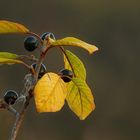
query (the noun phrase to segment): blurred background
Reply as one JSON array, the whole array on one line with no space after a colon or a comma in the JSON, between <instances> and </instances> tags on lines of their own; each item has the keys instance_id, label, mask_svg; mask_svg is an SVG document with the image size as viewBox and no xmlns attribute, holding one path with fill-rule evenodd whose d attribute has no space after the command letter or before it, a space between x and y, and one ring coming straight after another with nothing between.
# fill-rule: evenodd
<instances>
[{"instance_id":1,"label":"blurred background","mask_svg":"<svg viewBox=\"0 0 140 140\"><path fill-rule=\"evenodd\" d=\"M140 78L139 74L140 70L139 60L140 60L140 12L140 1L136 0L66 0L38 0L14 0L10 1L6 0L0 0L0 19L10 20L24 24L26 26L32 31L40 35L47 31L53 32L57 38L62 38L68 36L73 36L95 45L99 48L99 51L92 55L89 55L85 50L77 48L67 47L70 50L79 56L79 57L84 63L87 69L87 81L93 92L96 104L96 110L84 121L80 121L68 107L66 104L60 112L54 113L48 113L38 114L34 106L34 101L32 101L26 114L24 122L20 130L17 140L132 140L132 139L136 140L140 139L140 108L139 110L140 95L139 91ZM23 66L19 65L7 66L0 66L0 98L9 88L20 92L23 86L24 75L29 72ZM26 52L23 46L23 41L26 35L0 35L0 51L7 51L19 54L32 54L27 52ZM0 140L7 140L9 136L15 117L7 111L1 109L0 114ZM48 71L58 72L63 66L63 62L61 54L58 49L52 49L48 54L45 61ZM37 50L34 55L38 56Z\"/></svg>"}]
</instances>

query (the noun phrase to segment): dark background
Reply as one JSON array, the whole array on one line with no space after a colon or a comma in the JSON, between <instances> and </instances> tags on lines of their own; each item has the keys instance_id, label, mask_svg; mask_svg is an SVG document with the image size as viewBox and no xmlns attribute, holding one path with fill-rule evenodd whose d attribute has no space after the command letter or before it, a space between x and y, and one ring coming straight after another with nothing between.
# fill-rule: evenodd
<instances>
[{"instance_id":1,"label":"dark background","mask_svg":"<svg viewBox=\"0 0 140 140\"><path fill-rule=\"evenodd\" d=\"M68 36L72 36L77 37L99 47L99 51L92 55L88 55L86 51L78 48L74 49L69 48L82 59L87 69L87 80L94 94L96 105L96 110L84 121L80 121L70 110L67 105L59 112L55 113L50 113L38 114L35 109L33 101L30 105L29 108L17 139L20 140L132 140L132 139L136 140L140 139L140 114L139 103L140 99L139 86L140 82L139 77L140 67L139 63L140 57L139 41L140 41L140 0L68 0L20 0L14 0L10 1L6 0L0 0L0 19L10 20L24 24L32 31L37 33L40 35L44 32L49 31L53 32L57 38L62 38ZM7 66L0 66L0 97L2 97L6 90L13 89L20 93L23 86L23 80L24 76L28 71L23 66L19 65ZM30 54L24 50L23 45L24 35L0 35L0 51L7 51L20 54ZM0 140L7 140L9 136L15 117L7 111L0 111ZM58 72L63 66L63 62L62 57L57 49L52 49L46 58L46 63L48 71Z\"/></svg>"}]
</instances>

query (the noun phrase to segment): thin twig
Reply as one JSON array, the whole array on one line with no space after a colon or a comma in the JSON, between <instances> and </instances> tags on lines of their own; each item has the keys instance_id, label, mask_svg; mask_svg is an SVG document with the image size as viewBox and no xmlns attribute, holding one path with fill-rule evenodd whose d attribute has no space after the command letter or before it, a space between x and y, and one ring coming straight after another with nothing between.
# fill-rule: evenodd
<instances>
[{"instance_id":1,"label":"thin twig","mask_svg":"<svg viewBox=\"0 0 140 140\"><path fill-rule=\"evenodd\" d=\"M41 64L43 60L44 55L43 58L41 55L40 58L37 64L37 69L35 75L35 81L34 85L31 85L31 88L29 88L23 87L25 88L25 92L28 93L29 93L26 98L26 100L22 108L21 109L20 113L18 113L20 114L16 116L16 118L12 131L11 135L9 140L16 140L17 135L19 131L19 129L23 121L25 114L26 111L29 104L31 97L32 99L33 93L33 89L37 81L39 72L41 65ZM29 91L26 91L27 90Z\"/></svg>"},{"instance_id":2,"label":"thin twig","mask_svg":"<svg viewBox=\"0 0 140 140\"><path fill-rule=\"evenodd\" d=\"M51 47L48 41L48 44L47 44L45 52L41 51L40 57L37 63L37 66L35 70L34 77L34 81L27 89L26 87L26 83L24 86L24 90L22 90L26 93L28 93L27 97L26 95L26 100L19 114L20 115L16 115L16 119L14 124L10 138L10 140L16 140L17 135L20 127L23 121L25 114L26 111L29 104L30 100L33 96L33 90L37 82L39 73L41 66L42 63L47 52ZM34 35L40 39L40 41L42 41L38 35L35 34L30 32L29 34ZM40 43L43 44L42 42Z\"/></svg>"},{"instance_id":3,"label":"thin twig","mask_svg":"<svg viewBox=\"0 0 140 140\"><path fill-rule=\"evenodd\" d=\"M20 115L19 114L16 109L15 109L11 106L7 106L7 110L8 110L16 116Z\"/></svg>"},{"instance_id":4,"label":"thin twig","mask_svg":"<svg viewBox=\"0 0 140 140\"><path fill-rule=\"evenodd\" d=\"M28 69L30 69L30 66L27 64L23 62L22 64Z\"/></svg>"},{"instance_id":5,"label":"thin twig","mask_svg":"<svg viewBox=\"0 0 140 140\"><path fill-rule=\"evenodd\" d=\"M25 60L25 59L36 62L39 60L33 55L27 56L29 55L19 55L18 59Z\"/></svg>"},{"instance_id":6,"label":"thin twig","mask_svg":"<svg viewBox=\"0 0 140 140\"><path fill-rule=\"evenodd\" d=\"M9 105L5 102L3 102L5 101L0 99L0 109L6 109L10 111L10 112L16 116L18 113L13 107Z\"/></svg>"},{"instance_id":7,"label":"thin twig","mask_svg":"<svg viewBox=\"0 0 140 140\"><path fill-rule=\"evenodd\" d=\"M16 116L16 120L13 127L11 135L10 140L15 140L17 136L19 129L23 121L25 114L26 111L29 104L29 102L32 97L31 95L27 96L29 98L27 98L25 103L22 108L20 113L17 115Z\"/></svg>"},{"instance_id":8,"label":"thin twig","mask_svg":"<svg viewBox=\"0 0 140 140\"><path fill-rule=\"evenodd\" d=\"M0 100L0 109L6 109L7 108L7 104L1 99Z\"/></svg>"}]
</instances>

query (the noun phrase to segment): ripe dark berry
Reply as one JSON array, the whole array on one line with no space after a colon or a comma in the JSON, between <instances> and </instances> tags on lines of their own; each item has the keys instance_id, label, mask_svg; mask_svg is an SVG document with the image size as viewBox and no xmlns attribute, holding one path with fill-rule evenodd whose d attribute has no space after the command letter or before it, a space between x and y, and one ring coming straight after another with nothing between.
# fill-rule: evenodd
<instances>
[{"instance_id":1,"label":"ripe dark berry","mask_svg":"<svg viewBox=\"0 0 140 140\"><path fill-rule=\"evenodd\" d=\"M73 76L73 72L70 70L66 69L62 69L61 71L60 69L59 75L61 75L61 79L62 78L64 82L70 82Z\"/></svg>"},{"instance_id":2,"label":"ripe dark berry","mask_svg":"<svg viewBox=\"0 0 140 140\"><path fill-rule=\"evenodd\" d=\"M47 33L43 33L41 36L41 39L44 40L47 36L55 40L55 38L54 34L50 32L45 32Z\"/></svg>"},{"instance_id":3,"label":"ripe dark berry","mask_svg":"<svg viewBox=\"0 0 140 140\"><path fill-rule=\"evenodd\" d=\"M11 90L9 90L5 93L4 98L4 100L7 104L12 105L14 104L18 97L18 95L15 91Z\"/></svg>"},{"instance_id":4,"label":"ripe dark berry","mask_svg":"<svg viewBox=\"0 0 140 140\"><path fill-rule=\"evenodd\" d=\"M46 66L43 64L41 64L41 67L39 73L38 78L41 78L46 72ZM38 64L34 63L31 65L34 69L35 70L36 69L36 65Z\"/></svg>"},{"instance_id":5,"label":"ripe dark berry","mask_svg":"<svg viewBox=\"0 0 140 140\"><path fill-rule=\"evenodd\" d=\"M24 41L24 47L26 50L31 52L35 50L39 44L39 42L36 37L32 36L28 36L30 37L26 37Z\"/></svg>"}]
</instances>

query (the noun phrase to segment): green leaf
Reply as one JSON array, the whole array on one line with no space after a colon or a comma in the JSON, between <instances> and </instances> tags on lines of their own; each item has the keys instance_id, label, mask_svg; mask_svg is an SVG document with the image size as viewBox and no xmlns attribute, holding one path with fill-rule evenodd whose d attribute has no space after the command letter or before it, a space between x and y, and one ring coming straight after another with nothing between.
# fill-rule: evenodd
<instances>
[{"instance_id":1,"label":"green leaf","mask_svg":"<svg viewBox=\"0 0 140 140\"><path fill-rule=\"evenodd\" d=\"M75 76L75 77L80 78L84 80L86 79L86 70L83 63L82 62L77 56L70 51L68 50L65 51L65 52L67 56L67 59L65 55L64 56L64 60L65 68L73 71L73 72Z\"/></svg>"},{"instance_id":2,"label":"green leaf","mask_svg":"<svg viewBox=\"0 0 140 140\"><path fill-rule=\"evenodd\" d=\"M95 106L93 96L90 89L86 83L85 81L86 79L86 71L84 65L80 59L75 55L71 52L67 50L65 52L67 56L67 58L64 54L64 59L65 67L66 69L73 70L74 74L76 78L73 78L71 82L67 83L67 87L68 93L66 100L67 100L69 106L74 113L82 120L83 120L94 110Z\"/></svg>"},{"instance_id":3,"label":"green leaf","mask_svg":"<svg viewBox=\"0 0 140 140\"><path fill-rule=\"evenodd\" d=\"M95 105L93 96L90 89L86 83L86 82L78 78L73 78L71 82L70 83L70 84L67 89L68 90L68 94L66 98L68 104L72 111L82 120L83 120L95 109ZM72 89L71 87L72 85Z\"/></svg>"},{"instance_id":4,"label":"green leaf","mask_svg":"<svg viewBox=\"0 0 140 140\"><path fill-rule=\"evenodd\" d=\"M71 46L80 47L88 51L90 54L98 50L99 49L95 46L87 43L79 39L72 37L68 37L58 40L54 40L50 39L50 44L53 46Z\"/></svg>"},{"instance_id":5,"label":"green leaf","mask_svg":"<svg viewBox=\"0 0 140 140\"><path fill-rule=\"evenodd\" d=\"M24 63L20 60L17 60L18 56L18 55L12 53L4 52L0 52L0 64L11 64L20 63Z\"/></svg>"},{"instance_id":6,"label":"green leaf","mask_svg":"<svg viewBox=\"0 0 140 140\"><path fill-rule=\"evenodd\" d=\"M13 59L17 59L18 57L18 55L16 54L11 53L7 52L0 52L0 58L4 58Z\"/></svg>"},{"instance_id":7,"label":"green leaf","mask_svg":"<svg viewBox=\"0 0 140 140\"><path fill-rule=\"evenodd\" d=\"M28 30L25 26L18 23L13 22L4 20L0 20L0 34L9 33L25 33L29 32L29 28Z\"/></svg>"},{"instance_id":8,"label":"green leaf","mask_svg":"<svg viewBox=\"0 0 140 140\"><path fill-rule=\"evenodd\" d=\"M24 63L22 61L18 60L10 59L0 58L0 64L12 64L21 63L19 64Z\"/></svg>"}]
</instances>

